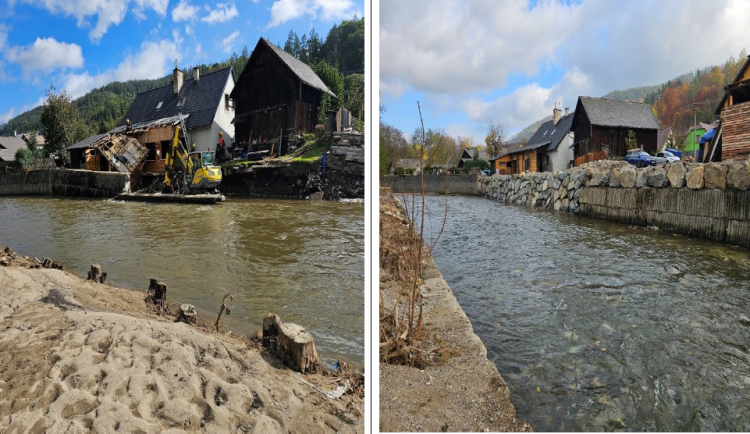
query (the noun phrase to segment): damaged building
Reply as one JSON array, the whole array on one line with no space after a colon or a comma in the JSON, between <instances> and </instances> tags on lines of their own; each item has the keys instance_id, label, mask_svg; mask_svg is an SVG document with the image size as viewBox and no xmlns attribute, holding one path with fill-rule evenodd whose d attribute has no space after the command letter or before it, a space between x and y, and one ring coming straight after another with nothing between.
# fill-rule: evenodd
<instances>
[{"instance_id":1,"label":"damaged building","mask_svg":"<svg viewBox=\"0 0 750 434\"><path fill-rule=\"evenodd\" d=\"M231 96L236 101L237 113L233 121L236 133L236 143L249 144L257 148L272 144L282 144L275 149L282 148L282 155L285 143L282 138L294 135L314 132L315 127L318 123L318 111L323 95L338 98L316 74L310 66L290 55L264 38L260 38L238 79Z\"/></svg>"},{"instance_id":2,"label":"damaged building","mask_svg":"<svg viewBox=\"0 0 750 434\"><path fill-rule=\"evenodd\" d=\"M725 87L725 93L715 112L720 118L719 125L714 129L702 161L720 161L732 159L747 159L750 155L750 56L749 56L731 83Z\"/></svg>"}]
</instances>

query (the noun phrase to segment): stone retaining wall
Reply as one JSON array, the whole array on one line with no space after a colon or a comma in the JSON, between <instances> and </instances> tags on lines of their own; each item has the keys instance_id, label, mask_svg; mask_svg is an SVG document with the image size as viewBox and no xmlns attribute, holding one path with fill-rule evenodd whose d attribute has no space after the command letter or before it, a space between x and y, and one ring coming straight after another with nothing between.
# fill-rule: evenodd
<instances>
[{"instance_id":1,"label":"stone retaining wall","mask_svg":"<svg viewBox=\"0 0 750 434\"><path fill-rule=\"evenodd\" d=\"M478 179L478 190L486 197L508 203L575 213L642 226L655 226L663 230L706 239L750 247L750 161L733 161L705 164L676 163L640 169L623 162L601 161L553 173L528 173L517 175L496 175Z\"/></svg>"},{"instance_id":2,"label":"stone retaining wall","mask_svg":"<svg viewBox=\"0 0 750 434\"><path fill-rule=\"evenodd\" d=\"M55 169L57 170L41 170L25 172L9 172L0 174L0 196L23 195L37 195L79 197L113 197L124 191L128 191L130 187L129 175L115 172L97 172L82 170Z\"/></svg>"},{"instance_id":3,"label":"stone retaining wall","mask_svg":"<svg viewBox=\"0 0 750 434\"><path fill-rule=\"evenodd\" d=\"M428 194L445 194L447 189L449 194L472 195L482 195L478 189L478 175L436 175L424 175L425 191ZM407 193L421 193L421 176L400 176L391 175L380 177L380 187L390 187L394 194Z\"/></svg>"}]
</instances>

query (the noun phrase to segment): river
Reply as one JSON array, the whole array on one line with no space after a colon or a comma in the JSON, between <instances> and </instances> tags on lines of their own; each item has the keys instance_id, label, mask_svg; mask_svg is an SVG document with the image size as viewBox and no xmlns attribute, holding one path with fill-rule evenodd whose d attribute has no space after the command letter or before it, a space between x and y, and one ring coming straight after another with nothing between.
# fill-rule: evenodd
<instances>
[{"instance_id":1,"label":"river","mask_svg":"<svg viewBox=\"0 0 750 434\"><path fill-rule=\"evenodd\" d=\"M614 430L703 431L750 431L750 251L605 221L508 205L476 197L449 197L447 224L433 253L436 262L509 387L519 419L530 422L536 431L610 431ZM428 197L426 230L432 240L441 227L445 198Z\"/></svg>"},{"instance_id":2,"label":"river","mask_svg":"<svg viewBox=\"0 0 750 434\"><path fill-rule=\"evenodd\" d=\"M167 284L169 304L188 303L195 305L201 317L214 323L225 291L235 296L230 316L222 316L223 329L243 333L261 330L263 316L268 312L277 313L283 321L301 324L313 334L318 351L325 360L341 359L362 367L364 351L364 203L312 202L296 200L235 199L213 206L119 202L108 200L19 197L0 198L0 244L12 246L19 254L53 258L84 278L91 263L99 263L108 274L108 284L146 291L151 277Z\"/></svg>"}]
</instances>

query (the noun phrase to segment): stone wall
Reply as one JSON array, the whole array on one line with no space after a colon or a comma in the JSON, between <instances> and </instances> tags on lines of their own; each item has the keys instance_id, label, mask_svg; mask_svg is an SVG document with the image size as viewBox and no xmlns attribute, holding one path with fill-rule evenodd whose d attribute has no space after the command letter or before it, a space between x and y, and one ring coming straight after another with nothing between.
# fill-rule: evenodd
<instances>
[{"instance_id":1,"label":"stone wall","mask_svg":"<svg viewBox=\"0 0 750 434\"><path fill-rule=\"evenodd\" d=\"M478 189L478 175L424 175L425 191L428 194L445 194L447 189L449 194L472 195L482 195ZM390 187L394 194L405 193L421 193L421 176L398 176L391 175L380 177L380 187Z\"/></svg>"},{"instance_id":2,"label":"stone wall","mask_svg":"<svg viewBox=\"0 0 750 434\"><path fill-rule=\"evenodd\" d=\"M130 188L128 175L115 172L96 172L81 170L56 169L54 170L41 170L25 172L9 172L0 174L0 196L21 195L39 195L77 197L113 197Z\"/></svg>"},{"instance_id":3,"label":"stone wall","mask_svg":"<svg viewBox=\"0 0 750 434\"><path fill-rule=\"evenodd\" d=\"M478 181L478 190L486 197L508 203L575 213L642 226L655 226L663 230L701 238L750 247L750 161L735 160L720 163L698 164L681 162L639 169L620 161L600 161L559 172L481 177Z\"/></svg>"}]
</instances>

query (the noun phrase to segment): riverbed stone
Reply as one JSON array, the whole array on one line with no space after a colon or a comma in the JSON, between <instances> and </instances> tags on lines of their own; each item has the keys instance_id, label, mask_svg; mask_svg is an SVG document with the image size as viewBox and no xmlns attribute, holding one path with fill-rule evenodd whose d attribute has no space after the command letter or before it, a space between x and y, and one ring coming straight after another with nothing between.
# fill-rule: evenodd
<instances>
[{"instance_id":1,"label":"riverbed stone","mask_svg":"<svg viewBox=\"0 0 750 434\"><path fill-rule=\"evenodd\" d=\"M739 161L735 160L728 163L727 187L738 190L748 190L750 187L750 165L748 165L748 161Z\"/></svg>"},{"instance_id":2,"label":"riverbed stone","mask_svg":"<svg viewBox=\"0 0 750 434\"><path fill-rule=\"evenodd\" d=\"M636 175L635 186L637 188L642 188L646 186L647 182L648 173L644 170L639 170Z\"/></svg>"},{"instance_id":3,"label":"riverbed stone","mask_svg":"<svg viewBox=\"0 0 750 434\"><path fill-rule=\"evenodd\" d=\"M553 208L555 211L559 211L561 206L561 201L559 200L555 200Z\"/></svg>"},{"instance_id":4,"label":"riverbed stone","mask_svg":"<svg viewBox=\"0 0 750 434\"><path fill-rule=\"evenodd\" d=\"M705 167L701 165L696 165L689 168L685 176L685 180L687 185L687 188L692 189L698 189L703 188L704 184L704 171Z\"/></svg>"},{"instance_id":5,"label":"riverbed stone","mask_svg":"<svg viewBox=\"0 0 750 434\"><path fill-rule=\"evenodd\" d=\"M704 184L705 188L716 189L725 189L727 184L727 178L728 168L727 166L714 163L709 163L704 166Z\"/></svg>"},{"instance_id":6,"label":"riverbed stone","mask_svg":"<svg viewBox=\"0 0 750 434\"><path fill-rule=\"evenodd\" d=\"M619 180L621 187L628 188L632 188L635 186L636 176L636 170L631 166L627 166L629 167L624 167L619 170L620 175Z\"/></svg>"},{"instance_id":7,"label":"riverbed stone","mask_svg":"<svg viewBox=\"0 0 750 434\"><path fill-rule=\"evenodd\" d=\"M681 188L685 186L685 177L687 170L682 162L675 162L670 164L667 176L668 176L669 182L672 188Z\"/></svg>"},{"instance_id":8,"label":"riverbed stone","mask_svg":"<svg viewBox=\"0 0 750 434\"><path fill-rule=\"evenodd\" d=\"M647 185L657 188L667 187L669 185L669 181L666 170L662 168L656 168L648 174Z\"/></svg>"}]
</instances>

